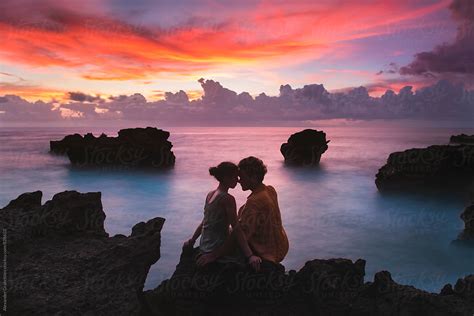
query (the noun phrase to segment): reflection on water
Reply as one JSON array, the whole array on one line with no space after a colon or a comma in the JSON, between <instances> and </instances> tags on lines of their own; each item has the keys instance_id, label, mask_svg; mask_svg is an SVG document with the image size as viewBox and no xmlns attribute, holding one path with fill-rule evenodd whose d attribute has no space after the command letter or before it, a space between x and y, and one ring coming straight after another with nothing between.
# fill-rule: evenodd
<instances>
[{"instance_id":1,"label":"reflection on water","mask_svg":"<svg viewBox=\"0 0 474 316\"><path fill-rule=\"evenodd\" d=\"M177 159L175 169L162 172L130 171L117 169L79 170L70 167L67 158L48 154L49 140L62 138L65 134L92 132L97 135L103 132L114 136L116 128L4 128L0 129L0 201L3 206L21 193L39 189L43 191L43 203L62 190L101 191L106 218L106 230L112 235L119 233L128 234L135 223L159 216L166 218L162 234L161 259L151 268L145 288L154 287L173 272L178 260L182 242L190 236L202 218L204 199L208 191L215 188L216 182L208 175L208 168L225 160L237 162L248 155L260 157L267 165L269 171L264 182L273 185L278 193L284 223L290 242L290 250L284 263L288 269L299 269L306 260L317 258L344 257L353 259L362 258L367 260L367 279L371 279L376 271L389 270L396 281L439 292L441 285L473 272L474 256L471 250L451 246L450 241L456 238L463 225L459 215L466 203L459 198L398 195L382 196L377 192L374 182L375 173L384 163L390 152L438 143L447 143L450 135L459 132L474 133L472 130L371 128L353 127L324 127L330 141L328 151L323 155L320 166L315 168L285 167L279 148L289 135L302 128L193 128L173 127L169 128ZM230 191L236 198L239 207L250 192L242 192L240 186Z\"/></svg>"}]
</instances>

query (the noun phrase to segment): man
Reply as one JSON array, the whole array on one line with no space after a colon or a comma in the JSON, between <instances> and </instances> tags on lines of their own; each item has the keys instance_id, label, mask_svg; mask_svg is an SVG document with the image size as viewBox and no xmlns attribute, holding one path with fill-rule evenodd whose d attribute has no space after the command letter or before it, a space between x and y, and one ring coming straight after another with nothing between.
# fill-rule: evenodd
<instances>
[{"instance_id":1,"label":"man","mask_svg":"<svg viewBox=\"0 0 474 316\"><path fill-rule=\"evenodd\" d=\"M248 196L245 204L239 209L238 213L239 229L243 232L251 252L246 254L247 259L249 264L258 272L262 259L272 262L277 263L281 262L287 254L289 247L287 236L282 224L281 215L278 204L276 191L272 186L263 184L263 180L266 173L267 169L262 160L252 156L240 160L238 165L239 169L239 181L243 191L249 190L253 192ZM232 251L235 246L236 234L233 232L223 246L211 254L199 258L197 263L201 266L213 261L219 257Z\"/></svg>"}]
</instances>

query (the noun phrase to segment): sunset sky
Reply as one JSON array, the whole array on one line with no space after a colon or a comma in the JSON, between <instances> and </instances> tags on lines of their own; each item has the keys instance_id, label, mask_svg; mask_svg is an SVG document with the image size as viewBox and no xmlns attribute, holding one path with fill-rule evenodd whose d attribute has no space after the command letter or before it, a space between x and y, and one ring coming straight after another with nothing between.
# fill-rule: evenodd
<instances>
[{"instance_id":1,"label":"sunset sky","mask_svg":"<svg viewBox=\"0 0 474 316\"><path fill-rule=\"evenodd\" d=\"M323 83L328 91L364 85L369 87L370 95L377 95L392 87L396 92L404 85L422 86L425 81L415 76L400 75L396 69L410 63L416 53L432 50L435 46L455 39L457 25L449 9L450 1L404 1L217 1L87 0L75 1L2 0L0 4L0 37L2 41L0 56L0 94L14 94L32 101L38 99L64 98L66 92L77 91L94 95L115 95L140 93L148 99L161 99L165 91L186 91L191 99L199 97L202 92L197 81L201 77L215 80L237 92L248 91L252 96L264 92L270 95L277 95L279 86L287 83L296 88L311 83Z\"/></svg>"}]
</instances>

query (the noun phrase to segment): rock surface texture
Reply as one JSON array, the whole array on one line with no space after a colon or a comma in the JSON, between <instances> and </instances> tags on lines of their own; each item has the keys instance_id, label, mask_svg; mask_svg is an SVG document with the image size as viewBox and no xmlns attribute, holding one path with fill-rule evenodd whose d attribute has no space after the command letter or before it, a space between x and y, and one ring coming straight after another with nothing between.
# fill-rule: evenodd
<instances>
[{"instance_id":1,"label":"rock surface texture","mask_svg":"<svg viewBox=\"0 0 474 316\"><path fill-rule=\"evenodd\" d=\"M79 166L93 166L116 165L124 167L140 167L163 168L174 166L175 160L175 156L171 150L172 144L168 139L171 133L152 127L136 128L123 129L118 132L118 137L109 137L103 133L97 137L90 133L83 136L79 134L67 135L62 140L50 142L50 152L60 154L67 154L72 164Z\"/></svg>"},{"instance_id":2,"label":"rock surface texture","mask_svg":"<svg viewBox=\"0 0 474 316\"><path fill-rule=\"evenodd\" d=\"M285 159L285 162L292 165L305 166L318 165L322 155L328 148L326 137L326 135L323 131L319 131L311 129L306 129L290 136L287 142L282 144L280 150Z\"/></svg>"},{"instance_id":3,"label":"rock surface texture","mask_svg":"<svg viewBox=\"0 0 474 316\"><path fill-rule=\"evenodd\" d=\"M100 192L82 193L67 191L56 194L51 200L42 205L41 201L42 195L41 191L22 194L0 210L0 224L7 241L6 247L7 261L7 310L9 315L137 315L140 309L140 298L150 266L160 258L160 232L164 222L164 218L156 218L135 225L130 236L118 235L110 238L104 229L105 214L102 208ZM5 268L2 260L2 273ZM4 256L5 247L1 247Z\"/></svg>"}]
</instances>

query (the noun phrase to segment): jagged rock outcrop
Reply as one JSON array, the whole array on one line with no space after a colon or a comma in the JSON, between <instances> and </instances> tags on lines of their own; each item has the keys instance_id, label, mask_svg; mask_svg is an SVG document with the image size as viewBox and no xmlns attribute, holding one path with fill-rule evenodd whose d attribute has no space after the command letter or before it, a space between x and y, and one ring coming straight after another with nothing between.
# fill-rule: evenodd
<instances>
[{"instance_id":1,"label":"jagged rock outcrop","mask_svg":"<svg viewBox=\"0 0 474 316\"><path fill-rule=\"evenodd\" d=\"M466 207L464 211L462 212L460 216L461 218L464 222L464 229L458 237L458 240L463 241L468 241L472 244L474 245L474 203L470 206Z\"/></svg>"},{"instance_id":2,"label":"jagged rock outcrop","mask_svg":"<svg viewBox=\"0 0 474 316\"><path fill-rule=\"evenodd\" d=\"M305 129L305 130L292 134L289 138L287 142L282 144L280 150L285 159L285 162L292 165L308 166L313 165L318 165L322 155L328 148L326 137L326 135L323 131L319 131L311 129Z\"/></svg>"},{"instance_id":3,"label":"jagged rock outcrop","mask_svg":"<svg viewBox=\"0 0 474 316\"><path fill-rule=\"evenodd\" d=\"M98 138L89 132L83 136L79 134L67 135L61 141L50 141L50 152L60 154L67 154L72 164L79 166L93 166L116 165L124 167L143 167L162 168L174 166L175 161L175 157L171 149L173 144L168 140L170 133L166 131L152 127L136 128L123 129L118 132L118 137L109 137L102 133Z\"/></svg>"},{"instance_id":4,"label":"jagged rock outcrop","mask_svg":"<svg viewBox=\"0 0 474 316\"><path fill-rule=\"evenodd\" d=\"M474 145L474 135L471 135L462 134L458 135L454 135L450 137L450 143L453 144L459 144L470 145Z\"/></svg>"},{"instance_id":5,"label":"jagged rock outcrop","mask_svg":"<svg viewBox=\"0 0 474 316\"><path fill-rule=\"evenodd\" d=\"M140 299L146 277L150 266L160 258L160 232L164 222L164 218L156 218L135 225L130 236L118 235L109 238L104 229L105 214L102 208L100 192L82 193L67 191L56 194L51 200L41 205L42 192L37 191L23 194L0 210L0 223L6 243L7 255L7 311L9 315L137 315L140 309ZM3 258L5 248L1 246ZM2 273L4 268L2 259Z\"/></svg>"},{"instance_id":6,"label":"jagged rock outcrop","mask_svg":"<svg viewBox=\"0 0 474 316\"><path fill-rule=\"evenodd\" d=\"M380 191L436 189L451 190L466 190L474 184L474 146L462 145L434 145L426 148L416 148L390 154L386 164L377 172L375 183Z\"/></svg>"},{"instance_id":7,"label":"jagged rock outcrop","mask_svg":"<svg viewBox=\"0 0 474 316\"><path fill-rule=\"evenodd\" d=\"M193 260L197 249L184 249L175 272L171 278L162 282L157 288L144 292L142 315L322 315L471 315L474 311L474 275L459 279L454 288L449 284L445 286L440 294L429 293L410 286L397 284L387 271L377 272L373 282L364 283L365 261L360 259L354 262L347 259L312 260L307 262L298 272L293 270L285 273L283 266L264 261L261 272L255 273L248 268L229 264L214 263L202 269L196 267Z\"/></svg>"}]
</instances>

